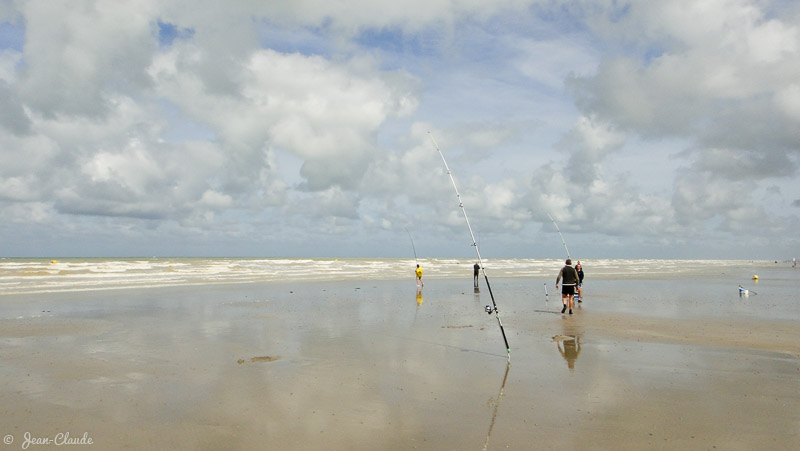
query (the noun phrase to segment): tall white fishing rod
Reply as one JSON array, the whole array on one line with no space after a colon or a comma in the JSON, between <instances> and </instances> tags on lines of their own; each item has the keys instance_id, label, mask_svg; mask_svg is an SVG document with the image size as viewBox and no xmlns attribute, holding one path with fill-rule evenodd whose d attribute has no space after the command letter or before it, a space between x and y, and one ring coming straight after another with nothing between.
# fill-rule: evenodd
<instances>
[{"instance_id":1,"label":"tall white fishing rod","mask_svg":"<svg viewBox=\"0 0 800 451\"><path fill-rule=\"evenodd\" d=\"M550 214L548 212L548 216L554 225L561 239L563 246L564 247L567 254L567 259L571 258L570 255L569 251L565 242L563 235L562 235L558 226Z\"/></svg>"},{"instance_id":2,"label":"tall white fishing rod","mask_svg":"<svg viewBox=\"0 0 800 451\"><path fill-rule=\"evenodd\" d=\"M498 310L485 269L470 223L459 192L453 176L442 152L430 131L428 133L436 149L440 155L453 186L461 209L468 227L473 247L475 247L477 257L487 285L492 302L492 306L487 305L485 309L488 314L494 313L498 322L506 348L508 361L510 364L510 349L499 314Z\"/></svg>"}]
</instances>

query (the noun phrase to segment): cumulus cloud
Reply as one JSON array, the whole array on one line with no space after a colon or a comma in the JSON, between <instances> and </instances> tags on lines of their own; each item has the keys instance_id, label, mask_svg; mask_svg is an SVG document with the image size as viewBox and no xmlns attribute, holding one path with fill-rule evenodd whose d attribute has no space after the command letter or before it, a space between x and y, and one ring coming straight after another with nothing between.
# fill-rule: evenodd
<instances>
[{"instance_id":1,"label":"cumulus cloud","mask_svg":"<svg viewBox=\"0 0 800 451\"><path fill-rule=\"evenodd\" d=\"M503 0L498 2L436 0L413 3L358 1L343 5L316 0L286 2L86 1L0 3L0 19L15 36L0 45L0 212L13 224L63 222L61 233L87 237L100 227L156 244L186 234L187 247L212 235L236 252L259 252L251 246L236 244L266 228L308 250L319 235L331 234L377 240L410 225L428 227L432 245L463 225L451 184L427 131L442 144L476 228L491 231L510 253L520 253L518 240L533 240L549 222L548 212L573 236L635 237L667 244L708 233L742 234L761 223L779 237L797 222L797 186L800 133L800 33L798 8L779 2L741 0L649 2ZM1 230L7 243L24 232L8 226ZM261 235L266 250L283 244Z\"/></svg>"},{"instance_id":2,"label":"cumulus cloud","mask_svg":"<svg viewBox=\"0 0 800 451\"><path fill-rule=\"evenodd\" d=\"M30 121L17 95L13 90L9 89L8 85L4 81L0 80L0 102L4 106L0 112L0 126L13 134L27 134L30 130Z\"/></svg>"},{"instance_id":3,"label":"cumulus cloud","mask_svg":"<svg viewBox=\"0 0 800 451\"><path fill-rule=\"evenodd\" d=\"M755 209L750 194L754 189L753 183L796 176L800 137L797 119L793 116L794 88L800 68L800 34L795 21L766 17L759 4L741 0L713 2L672 2L655 5L636 2L612 18L609 10L590 22L600 34L627 46L634 42L641 49L637 52L619 52L602 59L595 76L573 78L570 82L578 104L585 114L614 125L620 132L649 139L683 139L688 144L679 154L689 164L676 174L670 210L681 225L694 224L717 217L736 222L756 222L756 215L740 215L741 210Z\"/></svg>"},{"instance_id":4,"label":"cumulus cloud","mask_svg":"<svg viewBox=\"0 0 800 451\"><path fill-rule=\"evenodd\" d=\"M22 3L20 13L24 16L26 25L24 63L19 83L19 91L27 106L44 116L51 117L61 114L78 114L88 116L102 116L111 107L105 94L110 84L117 89L139 90L149 83L144 71L155 48L151 33L151 15L149 3L128 1L108 2L31 1Z\"/></svg>"},{"instance_id":5,"label":"cumulus cloud","mask_svg":"<svg viewBox=\"0 0 800 451\"><path fill-rule=\"evenodd\" d=\"M672 134L702 134L709 122L724 120L720 127L750 111L748 106L760 107L761 100L785 92L794 84L799 71L800 31L795 24L766 18L753 2L739 0L705 3L689 2L671 2L658 5L634 4L615 24L614 30L641 31L653 38L645 44L646 49L659 48L659 53L640 55L621 55L603 60L595 77L575 80L579 104L588 111L593 111L637 132L647 132L657 137Z\"/></svg>"},{"instance_id":6,"label":"cumulus cloud","mask_svg":"<svg viewBox=\"0 0 800 451\"><path fill-rule=\"evenodd\" d=\"M48 184L43 175L29 177L32 163L39 162L35 169L52 165L64 176L58 185L39 191L42 198L52 197L59 210L71 214L122 215L151 218L178 217L194 206L220 208L220 197L209 203L208 193L219 193L229 206L251 204L253 191L268 205L285 198L286 187L270 154L278 148L294 153L304 161L300 171L306 190L326 190L335 185L350 189L357 185L375 146L376 130L388 116L409 114L416 107L412 78L383 72L366 58L334 62L313 55L283 54L258 47L254 29L231 24L248 11L212 9L212 13L197 17L168 5L161 10L153 4L130 2L85 2L74 8L66 3L29 2L19 11L26 19L26 45L23 66L12 71L13 60L7 57L0 94L6 106L0 116L0 124L13 134L36 133L27 140L18 137L5 153L6 197L19 199L25 184ZM172 122L162 107L166 101L181 114L212 131L216 142L162 142ZM158 35L162 14L195 31L181 35L159 51ZM36 147L39 154L49 149L49 160L20 158L13 152ZM218 28L234 33L219 34Z\"/></svg>"},{"instance_id":7,"label":"cumulus cloud","mask_svg":"<svg viewBox=\"0 0 800 451\"><path fill-rule=\"evenodd\" d=\"M664 231L669 222L670 208L665 208L665 202L654 196L642 194L636 187L622 178L610 177L601 169L608 164L609 156L620 149L625 140L625 135L616 131L613 126L588 117L581 117L558 146L563 155L563 161L541 167L532 174L529 181L530 198L526 201L533 217L545 224L549 224L548 215L552 216L565 230L586 232L591 231L615 235L627 234L633 223L647 227L637 227L637 235L651 235Z\"/></svg>"},{"instance_id":8,"label":"cumulus cloud","mask_svg":"<svg viewBox=\"0 0 800 451\"><path fill-rule=\"evenodd\" d=\"M256 156L259 148L265 145L294 153L305 161L300 173L306 180L305 187L311 190L324 190L336 184L351 189L358 181L374 148L376 130L389 116L407 114L414 109L416 101L406 80L394 85L374 67L363 68L360 61L349 61L347 65L334 63L317 56L287 55L267 49L254 51L247 59L239 62L240 68L235 93L219 93L212 89L197 74L195 63L204 59L205 51L194 47L177 47L155 59L150 73L158 85L159 93L193 118L217 131L220 141L238 146L242 165L233 169L246 171L251 166L248 155Z\"/></svg>"}]
</instances>

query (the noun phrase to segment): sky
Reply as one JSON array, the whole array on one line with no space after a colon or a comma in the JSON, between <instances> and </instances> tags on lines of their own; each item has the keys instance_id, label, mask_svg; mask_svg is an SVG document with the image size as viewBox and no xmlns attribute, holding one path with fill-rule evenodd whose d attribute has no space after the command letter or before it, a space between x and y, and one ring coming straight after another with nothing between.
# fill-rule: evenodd
<instances>
[{"instance_id":1,"label":"sky","mask_svg":"<svg viewBox=\"0 0 800 451\"><path fill-rule=\"evenodd\" d=\"M438 147L449 166L483 258L563 258L566 254L557 226L573 258L788 259L800 255L800 3L789 0L677 0L664 2L608 0L347 0L339 2L324 0L0 0L0 257L123 257L127 256L296 257L474 257L476 251Z\"/></svg>"}]
</instances>

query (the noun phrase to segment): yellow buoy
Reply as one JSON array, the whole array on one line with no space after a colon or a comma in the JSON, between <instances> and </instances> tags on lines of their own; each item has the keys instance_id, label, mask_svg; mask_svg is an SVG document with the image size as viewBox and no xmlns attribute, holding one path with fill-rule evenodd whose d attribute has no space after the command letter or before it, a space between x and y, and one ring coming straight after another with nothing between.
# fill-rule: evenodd
<instances>
[{"instance_id":1,"label":"yellow buoy","mask_svg":"<svg viewBox=\"0 0 800 451\"><path fill-rule=\"evenodd\" d=\"M57 262L57 260L52 260L51 262L52 264L56 264Z\"/></svg>"},{"instance_id":2,"label":"yellow buoy","mask_svg":"<svg viewBox=\"0 0 800 451\"><path fill-rule=\"evenodd\" d=\"M753 275L752 279L754 280L758 280L759 276L758 278L758 275Z\"/></svg>"}]
</instances>

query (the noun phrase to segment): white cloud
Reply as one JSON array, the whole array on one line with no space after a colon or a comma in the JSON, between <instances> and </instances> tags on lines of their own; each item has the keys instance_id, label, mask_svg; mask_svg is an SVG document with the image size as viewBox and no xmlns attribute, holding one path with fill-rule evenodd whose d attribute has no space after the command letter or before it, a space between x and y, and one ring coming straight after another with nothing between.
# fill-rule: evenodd
<instances>
[{"instance_id":1,"label":"white cloud","mask_svg":"<svg viewBox=\"0 0 800 451\"><path fill-rule=\"evenodd\" d=\"M77 114L89 116L103 115L107 111L106 93L110 86L120 89L141 89L147 85L148 80L144 72L155 46L152 36L152 11L147 2L127 1L112 2L70 1L32 1L22 3L21 13L25 16L26 36L23 75L20 80L20 95L31 108L48 117L60 114Z\"/></svg>"},{"instance_id":2,"label":"white cloud","mask_svg":"<svg viewBox=\"0 0 800 451\"><path fill-rule=\"evenodd\" d=\"M8 49L2 49L0 52L0 81L4 81L8 83L14 83L17 78L17 68L20 63L22 58L22 54L16 50Z\"/></svg>"},{"instance_id":3,"label":"white cloud","mask_svg":"<svg viewBox=\"0 0 800 451\"><path fill-rule=\"evenodd\" d=\"M646 34L654 37L651 41L640 41L640 45L662 51L651 58L640 58L635 55L605 59L596 78L590 79L589 97L580 96L586 107L612 117L623 124L656 134L675 133L691 133L708 118L723 115L731 102L747 102L751 97L772 92L784 84L794 82L800 68L798 53L798 30L796 25L764 19L755 5L747 1L719 1L715 2L669 2L656 5L633 4L629 14L616 28L629 31L632 36L645 23L650 27Z\"/></svg>"},{"instance_id":4,"label":"white cloud","mask_svg":"<svg viewBox=\"0 0 800 451\"><path fill-rule=\"evenodd\" d=\"M200 200L200 204L211 209L223 209L229 207L233 205L233 200L231 196L212 190L208 190L203 193Z\"/></svg>"},{"instance_id":5,"label":"white cloud","mask_svg":"<svg viewBox=\"0 0 800 451\"><path fill-rule=\"evenodd\" d=\"M556 90L563 89L565 79L578 76L584 77L593 75L596 70L598 62L598 56L595 50L588 44L566 38L556 40L537 40L527 39L520 41L513 41L509 44L518 46L522 53L514 63L520 72L537 82Z\"/></svg>"},{"instance_id":6,"label":"white cloud","mask_svg":"<svg viewBox=\"0 0 800 451\"><path fill-rule=\"evenodd\" d=\"M786 114L791 122L800 123L800 84L792 83L785 86L782 89L776 90L775 99L778 108Z\"/></svg>"},{"instance_id":7,"label":"white cloud","mask_svg":"<svg viewBox=\"0 0 800 451\"><path fill-rule=\"evenodd\" d=\"M608 238L612 242L684 244L707 233L744 234L763 221L773 235L783 237L797 221L800 126L800 37L797 8L768 1L732 0L621 3L603 0L572 2L445 0L405 3L362 1L341 4L319 1L234 2L132 1L34 1L1 5L0 18L24 24L24 47L0 49L0 209L11 224L64 224L57 236L91 236L99 228L131 235L155 248L178 235L193 252L211 237L231 252L262 252L292 245L309 250L330 234L371 242L411 225L447 253L446 237L464 226L448 176L427 132L432 130L447 157L475 227L488 232L511 253L521 253L517 240L533 240L550 213L572 237ZM12 242L25 231L5 226L1 242ZM265 229L290 239L281 243L258 232ZM253 233L259 235L260 248L240 242ZM177 37L165 39L164 26L181 30Z\"/></svg>"},{"instance_id":8,"label":"white cloud","mask_svg":"<svg viewBox=\"0 0 800 451\"><path fill-rule=\"evenodd\" d=\"M121 153L100 152L93 155L90 160L82 164L82 172L94 183L112 182L120 185L138 195L144 194L151 183L159 183L164 176L157 163L134 142L128 144L128 149L122 149Z\"/></svg>"},{"instance_id":9,"label":"white cloud","mask_svg":"<svg viewBox=\"0 0 800 451\"><path fill-rule=\"evenodd\" d=\"M18 227L22 227L33 224L49 224L54 216L55 216L51 206L47 203L39 202L27 202L23 203L12 203L3 208L0 208L0 211L7 222L14 224ZM4 186L0 189L4 190L8 188ZM15 182L11 181L12 185Z\"/></svg>"},{"instance_id":10,"label":"white cloud","mask_svg":"<svg viewBox=\"0 0 800 451\"><path fill-rule=\"evenodd\" d=\"M160 93L197 120L217 130L222 141L241 143L252 153L265 144L290 151L305 160L301 173L306 179L306 186L313 190L323 190L333 185L341 185L351 189L357 183L374 148L376 130L389 116L410 114L416 103L407 78L385 77L377 68L364 66L361 61L347 61L348 65L334 63L317 56L287 55L266 49L255 51L241 63L236 95L221 95L209 89L193 68L193 61L202 60L203 51L196 48L176 48L157 58L151 71Z\"/></svg>"},{"instance_id":11,"label":"white cloud","mask_svg":"<svg viewBox=\"0 0 800 451\"><path fill-rule=\"evenodd\" d=\"M593 24L607 36L623 36L624 42L635 42L644 54L611 55L603 59L596 76L573 79L572 83L584 114L618 126L621 132L653 139L679 139L687 141L689 146L681 156L691 165L675 175L672 205L676 220L687 226L722 217L741 225L760 221L753 215L736 215L741 209L755 208L749 194L754 183L766 182L777 177L797 177L798 124L793 114L793 87L800 72L798 29L794 21L766 18L758 3L742 0L711 2L633 3L620 20L614 23L598 21Z\"/></svg>"}]
</instances>

